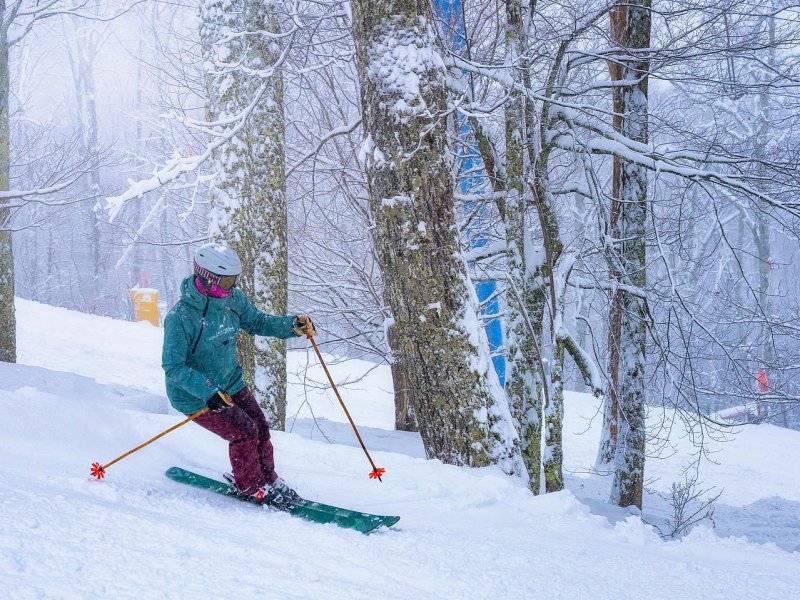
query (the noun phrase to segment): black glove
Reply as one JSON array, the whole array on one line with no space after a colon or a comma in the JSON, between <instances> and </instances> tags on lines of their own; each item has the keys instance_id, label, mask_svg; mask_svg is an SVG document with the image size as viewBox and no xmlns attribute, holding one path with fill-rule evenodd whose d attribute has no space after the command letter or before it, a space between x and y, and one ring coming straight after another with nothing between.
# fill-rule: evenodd
<instances>
[{"instance_id":1,"label":"black glove","mask_svg":"<svg viewBox=\"0 0 800 600\"><path fill-rule=\"evenodd\" d=\"M299 335L305 335L310 338L318 334L317 333L314 324L310 317L306 315L296 315L293 327L294 331Z\"/></svg>"},{"instance_id":2,"label":"black glove","mask_svg":"<svg viewBox=\"0 0 800 600\"><path fill-rule=\"evenodd\" d=\"M211 412L220 412L233 406L233 398L225 392L218 389L207 401L206 405Z\"/></svg>"}]
</instances>

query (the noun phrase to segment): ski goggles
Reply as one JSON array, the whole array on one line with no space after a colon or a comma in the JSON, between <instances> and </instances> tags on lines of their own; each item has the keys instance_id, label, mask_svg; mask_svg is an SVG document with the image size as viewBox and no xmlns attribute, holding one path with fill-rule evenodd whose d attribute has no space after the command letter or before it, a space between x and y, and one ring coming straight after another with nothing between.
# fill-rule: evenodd
<instances>
[{"instance_id":1,"label":"ski goggles","mask_svg":"<svg viewBox=\"0 0 800 600\"><path fill-rule=\"evenodd\" d=\"M219 276L219 286L226 291L230 290L235 287L239 276Z\"/></svg>"}]
</instances>

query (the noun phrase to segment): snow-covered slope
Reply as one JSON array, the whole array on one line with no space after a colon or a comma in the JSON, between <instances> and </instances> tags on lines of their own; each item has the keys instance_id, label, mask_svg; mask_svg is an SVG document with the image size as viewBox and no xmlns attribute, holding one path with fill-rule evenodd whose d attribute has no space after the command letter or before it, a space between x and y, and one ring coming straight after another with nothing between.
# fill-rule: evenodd
<instances>
[{"instance_id":1,"label":"snow-covered slope","mask_svg":"<svg viewBox=\"0 0 800 600\"><path fill-rule=\"evenodd\" d=\"M309 523L181 486L162 477L165 469L174 464L215 474L228 468L225 443L197 426L188 425L109 469L107 480L96 482L87 477L91 461L107 461L176 422L164 399L160 370L160 332L151 326L100 319L19 300L20 364L0 367L0 598L40 598L472 598L795 598L800 587L800 552L789 552L800 529L800 473L790 458L800 456L800 435L770 427L748 427L714 457L720 463L702 471L705 485L725 486L716 531L701 525L681 541L666 542L638 518L602 505L608 482L586 473L594 458L597 431L590 421L597 407L587 396L570 395L567 408L568 491L535 498L521 484L492 469L470 470L424 460L417 436L379 429L391 423L390 379L383 367L344 394L362 424L377 463L388 470L383 484L368 480L369 465L324 393L308 397L314 412L329 417L315 426L306 418L296 421L296 433L274 432L278 470L306 496L369 511L402 515L396 530L368 535ZM667 489L688 458L685 440L676 440L677 451L670 459L647 464L653 490ZM364 365L341 364L336 375L356 377ZM290 393L295 411L302 403L302 384L295 380ZM655 496L647 496L655 511L662 510Z\"/></svg>"},{"instance_id":2,"label":"snow-covered slope","mask_svg":"<svg viewBox=\"0 0 800 600\"><path fill-rule=\"evenodd\" d=\"M101 383L122 384L163 396L165 392L164 375L160 366L163 329L154 327L146 322L136 323L88 315L17 298L16 304L18 324L18 362L85 375ZM353 359L343 365L328 355L326 361L340 388L347 391L347 406L357 423L391 430L394 426L394 410L391 402L392 386L389 368L375 368L375 364ZM289 353L288 370L290 384L287 413L290 423L295 418L319 417L326 419L344 420L343 412L334 395L329 391L324 373L311 349L297 349ZM301 341L290 341L292 348L305 348Z\"/></svg>"}]
</instances>

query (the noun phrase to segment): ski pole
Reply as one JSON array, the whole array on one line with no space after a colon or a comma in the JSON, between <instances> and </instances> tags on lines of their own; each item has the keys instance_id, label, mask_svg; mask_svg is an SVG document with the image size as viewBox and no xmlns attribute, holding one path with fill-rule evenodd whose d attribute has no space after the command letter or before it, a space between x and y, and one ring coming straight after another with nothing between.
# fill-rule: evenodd
<instances>
[{"instance_id":1,"label":"ski pole","mask_svg":"<svg viewBox=\"0 0 800 600\"><path fill-rule=\"evenodd\" d=\"M307 336L313 347L337 398L341 405L352 427L359 442L373 469L368 476L372 479L377 479L382 482L381 476L385 473L385 469L376 466L367 449L353 420L348 410L341 397L319 349L314 340L312 335Z\"/></svg>"},{"instance_id":2,"label":"ski pole","mask_svg":"<svg viewBox=\"0 0 800 600\"><path fill-rule=\"evenodd\" d=\"M90 471L92 476L98 479L102 479L105 475L105 470L112 465L126 457L141 449L160 438L187 423L208 412L210 408L206 407L189 416L190 417L160 433L147 441L123 454L103 466L98 462L93 462Z\"/></svg>"}]
</instances>

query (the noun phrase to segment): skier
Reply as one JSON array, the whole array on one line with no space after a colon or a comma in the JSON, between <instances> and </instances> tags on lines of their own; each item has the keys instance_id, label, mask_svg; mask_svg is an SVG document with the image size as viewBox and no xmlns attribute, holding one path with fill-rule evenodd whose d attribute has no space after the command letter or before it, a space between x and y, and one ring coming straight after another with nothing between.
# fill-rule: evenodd
<instances>
[{"instance_id":1,"label":"skier","mask_svg":"<svg viewBox=\"0 0 800 600\"><path fill-rule=\"evenodd\" d=\"M207 406L210 410L193 421L229 442L229 455L233 473L228 479L239 492L270 504L278 504L298 499L297 495L275 472L273 454L268 422L245 381L237 356L237 335L241 329L251 335L271 336L283 339L303 335L312 336L316 333L311 319L306 315L276 316L257 310L235 283L242 272L240 259L233 249L211 242L198 249L194 258L194 274L182 280L180 301L170 310L165 320L162 365L165 372L167 394L172 405L180 412L191 414Z\"/></svg>"}]
</instances>

